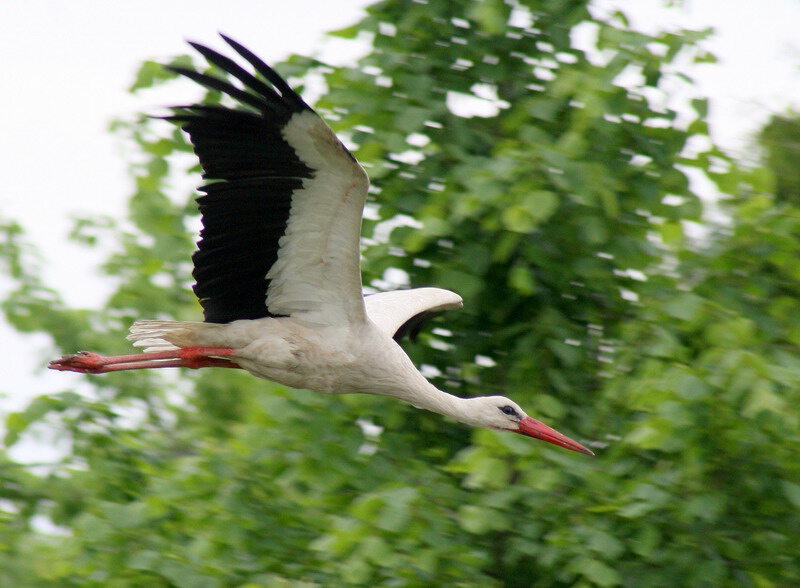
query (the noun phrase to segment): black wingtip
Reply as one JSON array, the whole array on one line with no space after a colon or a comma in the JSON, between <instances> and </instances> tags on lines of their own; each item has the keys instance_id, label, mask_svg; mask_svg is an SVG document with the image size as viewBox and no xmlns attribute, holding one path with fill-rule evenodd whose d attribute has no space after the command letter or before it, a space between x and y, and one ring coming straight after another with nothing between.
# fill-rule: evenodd
<instances>
[{"instance_id":1,"label":"black wingtip","mask_svg":"<svg viewBox=\"0 0 800 588\"><path fill-rule=\"evenodd\" d=\"M218 31L219 36L230 46L235 49L236 49L237 46L242 47L241 44L240 44L231 37L220 31Z\"/></svg>"},{"instance_id":2,"label":"black wingtip","mask_svg":"<svg viewBox=\"0 0 800 588\"><path fill-rule=\"evenodd\" d=\"M202 55L207 60L211 62L215 57L223 57L218 52L203 44L198 42L192 41L187 40L187 43Z\"/></svg>"},{"instance_id":3,"label":"black wingtip","mask_svg":"<svg viewBox=\"0 0 800 588\"><path fill-rule=\"evenodd\" d=\"M255 68L255 70L270 82L280 93L284 99L292 102L296 110L311 109L279 74L251 51L233 39L223 33L219 33L223 40L237 53Z\"/></svg>"},{"instance_id":4,"label":"black wingtip","mask_svg":"<svg viewBox=\"0 0 800 588\"><path fill-rule=\"evenodd\" d=\"M210 49L206 46L198 42L186 39L186 43L202 54L205 51L209 51Z\"/></svg>"},{"instance_id":5,"label":"black wingtip","mask_svg":"<svg viewBox=\"0 0 800 588\"><path fill-rule=\"evenodd\" d=\"M245 52L254 56L256 56L240 43L235 40L231 37L221 32L218 32L221 38L232 48L239 54L244 56ZM268 67L265 63L263 64Z\"/></svg>"}]
</instances>

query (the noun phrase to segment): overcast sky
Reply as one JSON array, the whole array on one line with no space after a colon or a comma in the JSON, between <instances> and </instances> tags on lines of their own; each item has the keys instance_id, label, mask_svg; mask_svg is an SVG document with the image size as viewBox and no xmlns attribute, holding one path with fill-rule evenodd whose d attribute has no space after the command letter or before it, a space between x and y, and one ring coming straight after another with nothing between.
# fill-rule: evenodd
<instances>
[{"instance_id":1,"label":"overcast sky","mask_svg":"<svg viewBox=\"0 0 800 588\"><path fill-rule=\"evenodd\" d=\"M73 305L99 307L110 286L95 270L104 256L65 243L72 214L87 212L123 217L130 186L118 140L107 133L109 121L181 101L172 88L168 97L156 92L137 98L125 93L139 64L146 59L164 60L187 51L185 38L220 47L216 34L219 30L239 40L268 62L276 62L291 53L316 54L340 64L354 57L341 41L323 40L323 32L352 24L358 19L367 0L229 0L225 2L202 0L141 0L134 2L7 0L0 3L0 54L2 73L0 104L0 215L19 220L42 253L45 277ZM750 136L771 114L793 106L800 109L800 1L796 0L687 0L683 7L666 10L656 0L602 1L602 6L621 6L642 29L715 27L718 32L707 46L722 62L693 71L699 93L712 97L711 123L715 138L725 147L742 151ZM5 372L0 389L0 413L21 407L29 396L63 389L86 376L48 372L44 367L49 344L46 337L20 337L0 321L0 344ZM0 295L5 288L0 275Z\"/></svg>"}]
</instances>

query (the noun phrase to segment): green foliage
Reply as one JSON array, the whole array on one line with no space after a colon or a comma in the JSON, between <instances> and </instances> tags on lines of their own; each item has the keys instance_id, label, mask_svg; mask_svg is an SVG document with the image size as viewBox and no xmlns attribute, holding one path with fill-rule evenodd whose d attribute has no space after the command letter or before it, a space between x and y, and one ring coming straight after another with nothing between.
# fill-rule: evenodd
<instances>
[{"instance_id":1,"label":"green foliage","mask_svg":"<svg viewBox=\"0 0 800 588\"><path fill-rule=\"evenodd\" d=\"M681 79L672 62L679 56L711 61L695 44L706 32L674 32L651 36L632 30L621 13L599 21L581 0L384 2L370 6L365 20L334 35L371 38L373 49L354 69L332 68L297 55L279 70L294 76L323 73L329 91L316 105L350 141L374 180L373 220L365 221L365 282L380 287L390 269L403 270L412 284L449 287L464 295L465 307L410 348L415 361L439 369L438 386L462 395L503 393L599 452L593 460L520 437L464 427L387 399L363 397L330 398L288 389L225 370L175 374L125 373L88 378L79 391L51 392L6 419L6 447L45 427L57 431L67 456L44 472L0 455L0 585L197 586L784 586L800 584L795 552L800 526L800 461L788 441L798 438L799 338L798 213L791 198L774 198L770 171L741 169L714 148L689 156L688 139L707 135L705 99L692 100L693 121L659 105L667 87ZM88 246L111 241L117 245L102 270L119 286L100 312L68 308L37 276L35 259L14 223L2 223L0 252L14 286L2 308L19 331L48 333L56 350L124 351L124 330L136 317L196 320L201 315L189 289L193 195L173 192L171 179L185 175L186 140L163 121L143 120L114 126L139 146L143 159L130 169L135 182L126 225L91 217L78 221L72 238ZM684 222L704 223L703 206L683 173L690 166L706 174L728 195L726 227L708 225L702 242L689 239ZM148 62L139 73L134 90L166 82L171 76ZM572 46L577 26L595 34L597 47L588 54ZM459 115L468 96L488 106L479 117ZM37 531L37 515L68 531L65 535ZM383 426L379 436L358 429L358 417Z\"/></svg>"},{"instance_id":2,"label":"green foliage","mask_svg":"<svg viewBox=\"0 0 800 588\"><path fill-rule=\"evenodd\" d=\"M776 196L782 199L791 200L796 204L800 188L800 170L797 163L800 158L800 116L793 113L788 116L773 115L769 122L762 130L759 137L759 141L766 153L766 161L769 168L774 174Z\"/></svg>"}]
</instances>

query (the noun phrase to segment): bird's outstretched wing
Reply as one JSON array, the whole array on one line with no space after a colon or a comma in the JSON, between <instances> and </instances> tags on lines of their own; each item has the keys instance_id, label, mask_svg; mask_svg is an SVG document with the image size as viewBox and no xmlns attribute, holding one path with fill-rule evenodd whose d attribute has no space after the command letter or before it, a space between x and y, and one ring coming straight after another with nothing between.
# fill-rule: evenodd
<instances>
[{"instance_id":1,"label":"bird's outstretched wing","mask_svg":"<svg viewBox=\"0 0 800 588\"><path fill-rule=\"evenodd\" d=\"M378 293L367 295L364 300L368 317L379 329L399 342L407 334L413 341L424 324L436 315L447 310L463 308L463 301L459 295L449 290L429 287Z\"/></svg>"},{"instance_id":2,"label":"bird's outstretched wing","mask_svg":"<svg viewBox=\"0 0 800 588\"><path fill-rule=\"evenodd\" d=\"M206 322L220 323L273 316L291 316L322 324L346 324L366 320L361 291L359 243L362 213L369 183L365 172L324 121L275 72L249 50L223 35L223 39L253 68L254 74L229 58L199 44L191 43L209 62L228 74L230 81L177 66L170 69L209 88L222 92L236 103L235 107L197 104L178 108L167 119L180 123L190 137L208 183L199 189L205 194L198 198L203 226L197 252L193 255L195 291L203 308Z\"/></svg>"}]
</instances>

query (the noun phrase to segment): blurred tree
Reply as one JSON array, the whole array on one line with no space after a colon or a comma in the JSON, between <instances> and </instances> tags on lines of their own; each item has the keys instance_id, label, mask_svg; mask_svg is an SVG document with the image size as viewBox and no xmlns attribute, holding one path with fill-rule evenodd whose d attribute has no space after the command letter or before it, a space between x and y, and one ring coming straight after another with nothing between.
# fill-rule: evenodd
<instances>
[{"instance_id":1,"label":"blurred tree","mask_svg":"<svg viewBox=\"0 0 800 588\"><path fill-rule=\"evenodd\" d=\"M767 165L774 175L775 181L775 195L783 199L789 199L796 203L800 196L800 140L800 116L791 112L790 116L773 115L768 123L762 130L759 136L759 142L765 152Z\"/></svg>"},{"instance_id":2,"label":"blurred tree","mask_svg":"<svg viewBox=\"0 0 800 588\"><path fill-rule=\"evenodd\" d=\"M335 68L297 55L278 69L296 79L321 75L329 90L316 107L351 144L373 178L375 198L365 224L365 284L382 287L405 283L453 288L465 297L465 311L421 339L411 352L443 388L466 396L502 392L578 439L593 439L599 454L594 461L514 436L471 430L383 398L329 397L284 388L225 370L175 374L125 373L86 379L92 393L67 390L42 397L7 419L6 446L39 427L56 428L66 448L64 460L44 473L1 461L0 585L201 586L423 585L508 586L794 585L800 581L793 551L799 536L800 461L786 440L798 438L796 404L800 365L794 356L798 341L796 212L771 198L764 170L743 171L714 148L699 152L686 146L691 137L707 137L705 100L695 99L678 111L672 92L686 77L675 71L675 59L711 60L696 44L706 33L682 31L651 36L631 30L623 14L601 15L582 0L501 1L489 0L388 0L371 6L362 22L335 35L370 40L373 50L353 68ZM103 270L120 285L102 312L68 308L39 279L16 224L4 223L0 252L17 286L2 308L20 331L49 333L59 351L92 348L111 353L125 350L124 331L135 318L165 316L191 320L201 316L189 290L193 199L172 189L190 150L180 132L157 120L116 127L139 145L146 159L131 169L137 184L125 226L103 219L82 219L72 236L91 247L99 236L112 236L117 248ZM730 222L695 242L684 235L685 220L703 224L702 205L686 179L689 166L707 174L729 195ZM138 91L170 78L157 64L146 63L133 88ZM35 530L42 515L68 532L62 536ZM355 423L359 418L385 427L379 436Z\"/></svg>"}]
</instances>

